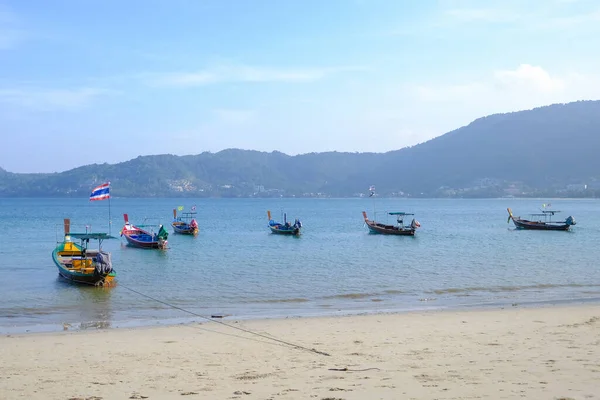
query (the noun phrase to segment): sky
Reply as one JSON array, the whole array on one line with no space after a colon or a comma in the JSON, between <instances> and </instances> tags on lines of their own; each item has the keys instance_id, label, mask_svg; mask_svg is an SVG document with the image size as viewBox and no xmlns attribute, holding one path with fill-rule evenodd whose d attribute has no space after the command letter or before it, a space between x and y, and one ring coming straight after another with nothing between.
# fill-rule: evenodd
<instances>
[{"instance_id":1,"label":"sky","mask_svg":"<svg viewBox=\"0 0 600 400\"><path fill-rule=\"evenodd\" d=\"M556 103L600 98L600 2L593 0L437 0L252 0L0 0L0 167L12 172L59 172L87 164L123 162L141 155L164 154L188 155L234 148L284 152L291 155L322 151L385 152L424 142L486 115L521 110Z\"/></svg>"}]
</instances>

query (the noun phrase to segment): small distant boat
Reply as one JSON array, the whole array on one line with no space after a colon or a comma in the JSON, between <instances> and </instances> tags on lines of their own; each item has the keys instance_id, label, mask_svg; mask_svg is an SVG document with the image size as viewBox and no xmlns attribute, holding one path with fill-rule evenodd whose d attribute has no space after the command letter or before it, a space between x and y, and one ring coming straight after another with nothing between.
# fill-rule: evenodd
<instances>
[{"instance_id":1,"label":"small distant boat","mask_svg":"<svg viewBox=\"0 0 600 400\"><path fill-rule=\"evenodd\" d=\"M565 221L552 221L552 216L561 211L555 210L544 210L540 213L536 213L530 214L531 219L530 220L519 217L515 217L512 212L511 208L507 208L508 214L509 214L507 222L508 223L512 220L516 228L520 229L535 230L569 231L571 226L576 225L576 222L572 216L567 217Z\"/></svg>"},{"instance_id":2,"label":"small distant boat","mask_svg":"<svg viewBox=\"0 0 600 400\"><path fill-rule=\"evenodd\" d=\"M58 269L59 275L65 279L72 282L100 286L110 286L114 284L116 273L112 267L111 257L110 253L102 250L102 244L103 240L115 238L105 233L95 233L91 232L79 233L70 233L70 219L64 219L64 238L62 243L58 244L52 253L53 260ZM92 249L88 248L90 240L98 240L98 249ZM80 241L79 245L73 241L75 239Z\"/></svg>"},{"instance_id":3,"label":"small distant boat","mask_svg":"<svg viewBox=\"0 0 600 400\"><path fill-rule=\"evenodd\" d=\"M121 231L121 236L124 236L128 244L133 247L152 249L166 249L168 241L168 233L162 225L158 225L158 232L155 233L141 228L147 225L140 225L136 226L131 224L128 219L128 214L124 214L124 218L125 224Z\"/></svg>"},{"instance_id":4,"label":"small distant boat","mask_svg":"<svg viewBox=\"0 0 600 400\"><path fill-rule=\"evenodd\" d=\"M385 224L371 220L369 220L365 211L362 211L364 221L371 233L394 235L399 235L414 236L416 229L420 227L420 223L415 219L413 218L410 224L406 225L404 222L404 218L408 216L412 216L415 214L402 212L389 212L388 215L396 216L397 224L393 225Z\"/></svg>"},{"instance_id":5,"label":"small distant boat","mask_svg":"<svg viewBox=\"0 0 600 400\"><path fill-rule=\"evenodd\" d=\"M284 221L281 223L274 221L271 216L271 212L267 211L268 218L269 222L268 225L272 233L278 234L291 235L299 235L301 232L302 224L299 219L295 219L294 225L287 221L287 216L285 212L283 215Z\"/></svg>"},{"instance_id":6,"label":"small distant boat","mask_svg":"<svg viewBox=\"0 0 600 400\"><path fill-rule=\"evenodd\" d=\"M195 218L196 212L194 211L181 213L181 216L177 217L177 209L173 209L173 215L174 219L171 225L172 225L174 232L179 234L196 235L199 230L198 224Z\"/></svg>"}]
</instances>

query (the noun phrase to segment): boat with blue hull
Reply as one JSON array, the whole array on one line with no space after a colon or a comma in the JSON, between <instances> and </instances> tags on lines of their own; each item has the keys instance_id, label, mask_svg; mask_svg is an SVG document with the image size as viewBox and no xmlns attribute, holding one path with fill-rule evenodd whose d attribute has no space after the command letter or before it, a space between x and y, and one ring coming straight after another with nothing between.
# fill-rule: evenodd
<instances>
[{"instance_id":1,"label":"boat with blue hull","mask_svg":"<svg viewBox=\"0 0 600 400\"><path fill-rule=\"evenodd\" d=\"M517 229L532 230L568 231L570 230L572 226L576 225L575 219L571 216L567 217L564 221L552 221L552 217L561 211L555 210L548 210L544 209L541 213L536 213L530 214L530 219L524 219L520 217L515 217L512 212L511 208L507 208L508 214L509 214L507 222L508 224L512 220Z\"/></svg>"},{"instance_id":2,"label":"boat with blue hull","mask_svg":"<svg viewBox=\"0 0 600 400\"><path fill-rule=\"evenodd\" d=\"M128 214L124 214L124 218L125 224L121 231L121 236L125 237L128 244L133 247L148 249L166 249L168 242L168 233L161 223L158 226L158 231L142 229L148 226L146 225L139 225L137 226L130 223L128 219Z\"/></svg>"},{"instance_id":3,"label":"boat with blue hull","mask_svg":"<svg viewBox=\"0 0 600 400\"><path fill-rule=\"evenodd\" d=\"M271 212L267 210L268 220L268 225L272 233L276 234L291 235L300 235L302 227L302 223L299 219L295 219L294 223L292 224L288 221L286 213L283 214L283 223L277 222L272 219Z\"/></svg>"},{"instance_id":4,"label":"boat with blue hull","mask_svg":"<svg viewBox=\"0 0 600 400\"><path fill-rule=\"evenodd\" d=\"M174 218L171 224L173 228L174 233L182 234L187 235L194 235L198 234L199 230L198 224L196 218L195 220L196 213L195 211L187 212L182 212L180 217L177 214L177 209L173 209L173 216Z\"/></svg>"},{"instance_id":5,"label":"boat with blue hull","mask_svg":"<svg viewBox=\"0 0 600 400\"><path fill-rule=\"evenodd\" d=\"M86 232L84 233L70 233L70 219L64 219L64 236L63 241L56 246L52 253L52 259L58 269L58 272L61 277L71 282L99 286L111 286L115 284L116 271L112 268L111 253L102 250L102 241L115 238L105 233ZM90 241L98 241L98 248L89 248ZM75 243L76 239L80 243Z\"/></svg>"}]
</instances>

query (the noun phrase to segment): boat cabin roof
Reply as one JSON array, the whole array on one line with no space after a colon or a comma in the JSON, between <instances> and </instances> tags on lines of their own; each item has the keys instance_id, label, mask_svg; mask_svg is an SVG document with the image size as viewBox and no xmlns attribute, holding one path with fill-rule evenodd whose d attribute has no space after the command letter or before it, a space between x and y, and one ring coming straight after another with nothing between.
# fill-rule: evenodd
<instances>
[{"instance_id":1,"label":"boat cabin roof","mask_svg":"<svg viewBox=\"0 0 600 400\"><path fill-rule=\"evenodd\" d=\"M97 240L101 240L114 238L116 238L106 233L69 233L68 235L76 239L85 240L92 239Z\"/></svg>"},{"instance_id":2,"label":"boat cabin roof","mask_svg":"<svg viewBox=\"0 0 600 400\"><path fill-rule=\"evenodd\" d=\"M534 216L542 216L555 215L553 214L558 213L561 211L555 210L545 210L541 212L543 213L533 213L529 215Z\"/></svg>"},{"instance_id":3,"label":"boat cabin roof","mask_svg":"<svg viewBox=\"0 0 600 400\"><path fill-rule=\"evenodd\" d=\"M389 215L396 215L400 216L407 215L414 215L413 213L399 212L389 212Z\"/></svg>"}]
</instances>

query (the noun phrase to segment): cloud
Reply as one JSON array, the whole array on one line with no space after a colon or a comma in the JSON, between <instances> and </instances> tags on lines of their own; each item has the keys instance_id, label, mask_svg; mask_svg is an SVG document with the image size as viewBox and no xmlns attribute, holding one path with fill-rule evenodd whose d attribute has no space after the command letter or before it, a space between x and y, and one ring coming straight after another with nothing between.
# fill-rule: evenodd
<instances>
[{"instance_id":1,"label":"cloud","mask_svg":"<svg viewBox=\"0 0 600 400\"><path fill-rule=\"evenodd\" d=\"M598 28L600 20L600 8L586 8L575 11L567 9L569 5L576 1L562 1L555 1L554 5L550 2L545 1L542 6L536 6L529 3L503 3L503 8L463 8L449 9L442 12L443 17L439 25L461 26L471 23L505 23L520 29L531 31L540 31L562 29Z\"/></svg>"},{"instance_id":2,"label":"cloud","mask_svg":"<svg viewBox=\"0 0 600 400\"><path fill-rule=\"evenodd\" d=\"M518 21L521 17L519 13L509 10L481 8L461 8L459 9L452 9L446 10L444 14L454 22L466 23L473 22L483 22L490 23L513 22Z\"/></svg>"},{"instance_id":3,"label":"cloud","mask_svg":"<svg viewBox=\"0 0 600 400\"><path fill-rule=\"evenodd\" d=\"M415 85L405 89L407 99L397 100L400 113L410 119L406 126L419 127L442 134L486 115L518 111L556 103L565 103L581 100L600 100L600 78L596 75L573 73L558 75L550 73L542 67L523 64L511 70L501 70L491 71L486 79L469 82L461 82L439 85L433 84Z\"/></svg>"},{"instance_id":4,"label":"cloud","mask_svg":"<svg viewBox=\"0 0 600 400\"><path fill-rule=\"evenodd\" d=\"M579 74L569 74L560 77L552 75L540 66L533 66L529 64L522 64L513 70L497 70L492 72L487 80L447 85L418 85L413 88L412 92L417 100L425 102L437 102L470 101L474 103L482 101L483 97L492 102L501 103L505 100L509 100L516 105L511 108L517 109L516 103L528 102L535 99L545 99L545 103L560 102L566 102L600 97L600 82L596 77Z\"/></svg>"},{"instance_id":5,"label":"cloud","mask_svg":"<svg viewBox=\"0 0 600 400\"><path fill-rule=\"evenodd\" d=\"M531 25L531 29L544 30L569 29L592 28L600 28L600 10L593 10L593 11L570 15L563 15L535 21L535 19Z\"/></svg>"},{"instance_id":6,"label":"cloud","mask_svg":"<svg viewBox=\"0 0 600 400\"><path fill-rule=\"evenodd\" d=\"M161 150L178 154L189 153L194 149L216 151L231 147L269 151L276 149L291 154L330 150L345 151L387 151L422 142L455 129L483 116L532 108L545 105L600 97L600 80L597 76L579 73L557 73L542 66L524 63L513 68L492 68L482 78L451 81L440 77L439 84L428 81L416 84L385 81L381 82L356 82L337 91L310 97L310 104L299 98L290 106L290 101L278 98L267 104L252 104L211 109L208 115L199 116L195 124L171 135L178 137Z\"/></svg>"},{"instance_id":7,"label":"cloud","mask_svg":"<svg viewBox=\"0 0 600 400\"><path fill-rule=\"evenodd\" d=\"M548 93L562 90L564 87L564 83L561 79L551 77L549 73L539 66L534 66L527 64L522 64L515 70L501 70L494 72L494 77L499 84L505 87L524 88L530 88Z\"/></svg>"},{"instance_id":8,"label":"cloud","mask_svg":"<svg viewBox=\"0 0 600 400\"><path fill-rule=\"evenodd\" d=\"M524 16L520 10L513 7L510 7L503 3L501 8L493 8L481 7L476 3L478 5L471 7L456 7L453 3L448 6L442 2L439 6L435 8L426 16L410 23L384 30L377 36L415 36L419 37L433 34L436 35L445 34L445 30L464 31L476 24L485 27L491 24L497 24L512 25L523 20Z\"/></svg>"},{"instance_id":9,"label":"cloud","mask_svg":"<svg viewBox=\"0 0 600 400\"><path fill-rule=\"evenodd\" d=\"M591 69L591 73L569 72L557 73L542 66L523 63L509 69L493 69L481 78L451 81L425 82L414 84L409 83L390 86L395 89L391 92L386 92L379 88L365 103L357 105L354 119L348 131L354 127L360 133L368 132L372 139L372 150L382 150L378 143L384 143L388 149L397 148L422 142L468 124L476 119L487 115L525 110L556 103L565 103L582 100L600 100L600 75Z\"/></svg>"},{"instance_id":10,"label":"cloud","mask_svg":"<svg viewBox=\"0 0 600 400\"><path fill-rule=\"evenodd\" d=\"M525 2L506 0L490 6L481 5L482 2L462 1L457 5L456 1L439 2L437 7L425 17L415 20L411 23L385 29L377 36L410 36L445 35L448 30L472 36L472 28L482 28L482 34L499 35L498 29L502 28L512 34L518 33L525 34L550 34L558 32L571 36L586 36L600 30L600 8L595 2L576 0L551 0ZM495 29L489 30L490 25Z\"/></svg>"},{"instance_id":11,"label":"cloud","mask_svg":"<svg viewBox=\"0 0 600 400\"><path fill-rule=\"evenodd\" d=\"M0 89L0 103L4 103L42 111L53 110L75 110L80 109L88 105L91 101L99 96L109 93L110 91L104 89L89 87L72 89L34 89L30 88L4 89Z\"/></svg>"},{"instance_id":12,"label":"cloud","mask_svg":"<svg viewBox=\"0 0 600 400\"><path fill-rule=\"evenodd\" d=\"M292 69L253 66L243 65L238 66L222 66L191 72L172 73L162 74L154 74L146 77L146 82L153 86L191 87L222 83L265 83L269 82L298 83L313 82L323 79L328 76L339 73L349 71L357 71L364 70L367 68L356 66L312 68L290 68Z\"/></svg>"}]
</instances>

